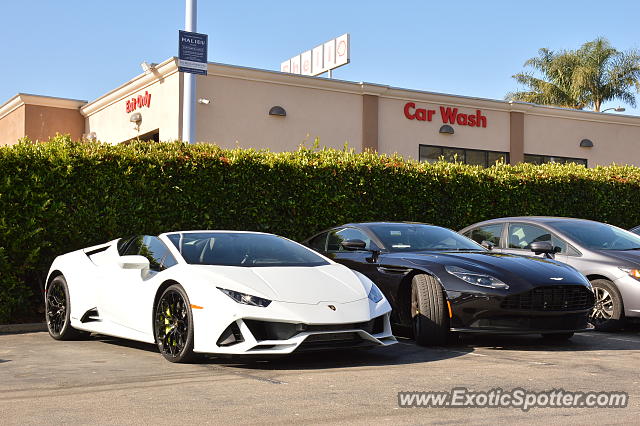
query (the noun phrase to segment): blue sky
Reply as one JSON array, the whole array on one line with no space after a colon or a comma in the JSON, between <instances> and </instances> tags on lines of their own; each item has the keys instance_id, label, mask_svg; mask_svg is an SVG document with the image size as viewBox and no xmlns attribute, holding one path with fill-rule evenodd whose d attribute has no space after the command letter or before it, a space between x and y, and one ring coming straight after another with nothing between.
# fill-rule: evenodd
<instances>
[{"instance_id":1,"label":"blue sky","mask_svg":"<svg viewBox=\"0 0 640 426\"><path fill-rule=\"evenodd\" d=\"M411 1L397 2L348 0L315 2L281 0L276 2L254 1L232 2L199 0L198 31L209 34L209 61L276 70L281 61L346 32L351 34L351 63L335 71L334 78L383 84L406 88L502 100L506 93L518 87L510 76L522 70L522 63L543 47L554 49L574 48L599 36L607 37L618 50L640 48L639 26L640 2L636 0L604 1L446 1ZM177 54L177 31L184 26L184 0L117 0L101 1L3 0L0 18L0 37L3 41L0 58L0 105L19 92L92 100L141 73L140 61L159 62ZM640 115L640 109L621 104L627 108L626 114ZM615 102L604 107L614 107L621 103Z\"/></svg>"}]
</instances>

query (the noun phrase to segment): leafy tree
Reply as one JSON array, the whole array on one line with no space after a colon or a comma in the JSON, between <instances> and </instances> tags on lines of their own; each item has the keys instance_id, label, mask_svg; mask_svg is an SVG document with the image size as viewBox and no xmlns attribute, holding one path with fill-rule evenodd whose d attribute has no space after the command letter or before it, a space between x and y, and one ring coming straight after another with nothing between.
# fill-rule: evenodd
<instances>
[{"instance_id":1,"label":"leafy tree","mask_svg":"<svg viewBox=\"0 0 640 426\"><path fill-rule=\"evenodd\" d=\"M578 109L591 108L599 112L604 101L619 100L636 107L636 99L632 89L640 93L640 55L635 49L623 52L617 50L603 37L583 44L578 50L563 50L556 52L545 48L538 50L538 56L527 60L523 66L533 69L519 73L512 76L517 82L526 87L526 90L508 93L505 99Z\"/></svg>"}]
</instances>

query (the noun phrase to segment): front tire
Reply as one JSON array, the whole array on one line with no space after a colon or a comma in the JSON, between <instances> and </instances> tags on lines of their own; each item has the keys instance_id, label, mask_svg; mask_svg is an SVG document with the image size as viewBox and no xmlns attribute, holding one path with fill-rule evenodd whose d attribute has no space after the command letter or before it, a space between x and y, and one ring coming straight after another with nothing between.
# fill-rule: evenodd
<instances>
[{"instance_id":1,"label":"front tire","mask_svg":"<svg viewBox=\"0 0 640 426\"><path fill-rule=\"evenodd\" d=\"M604 279L596 279L591 282L594 290L595 300L594 307L590 314L590 321L597 331L614 331L620 329L624 324L624 311L622 299L616 287L611 281Z\"/></svg>"},{"instance_id":2,"label":"front tire","mask_svg":"<svg viewBox=\"0 0 640 426\"><path fill-rule=\"evenodd\" d=\"M160 352L168 361L176 363L186 363L192 361L195 357L193 350L194 340L193 316L188 297L182 286L175 284L164 290L158 301L154 310L154 332L156 343Z\"/></svg>"},{"instance_id":3,"label":"front tire","mask_svg":"<svg viewBox=\"0 0 640 426\"><path fill-rule=\"evenodd\" d=\"M89 333L75 329L71 326L70 319L70 295L66 281L63 275L59 275L51 281L46 291L45 302L45 318L48 331L51 337L57 340L76 340L88 336Z\"/></svg>"},{"instance_id":4,"label":"front tire","mask_svg":"<svg viewBox=\"0 0 640 426\"><path fill-rule=\"evenodd\" d=\"M432 276L424 274L420 274L413 277L411 289L411 313L414 335L417 344L422 346L437 345L442 345L446 343L449 335L449 319L447 315L447 310L445 306L445 299L443 290L437 280Z\"/></svg>"}]
</instances>

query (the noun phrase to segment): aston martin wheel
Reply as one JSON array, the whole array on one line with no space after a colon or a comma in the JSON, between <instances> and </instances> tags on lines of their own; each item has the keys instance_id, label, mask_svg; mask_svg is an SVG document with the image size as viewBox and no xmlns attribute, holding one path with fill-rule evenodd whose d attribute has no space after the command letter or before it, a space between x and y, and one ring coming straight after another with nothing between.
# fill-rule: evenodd
<instances>
[{"instance_id":1,"label":"aston martin wheel","mask_svg":"<svg viewBox=\"0 0 640 426\"><path fill-rule=\"evenodd\" d=\"M194 359L193 346L193 317L188 298L186 293L180 285L174 284L166 289L160 297L155 308L154 325L154 331L156 343L160 352L165 358L171 362L188 362Z\"/></svg>"},{"instance_id":2,"label":"aston martin wheel","mask_svg":"<svg viewBox=\"0 0 640 426\"><path fill-rule=\"evenodd\" d=\"M52 280L46 290L45 305L45 317L48 330L51 337L57 340L72 340L87 336L88 333L77 330L71 327L70 320L70 300L68 287L64 276L60 275Z\"/></svg>"},{"instance_id":3,"label":"aston martin wheel","mask_svg":"<svg viewBox=\"0 0 640 426\"><path fill-rule=\"evenodd\" d=\"M597 330L602 331L614 331L622 327L624 320L624 314L622 298L614 284L610 281L603 279L596 279L590 282L593 287L595 298L595 303L590 315L590 321Z\"/></svg>"},{"instance_id":4,"label":"aston martin wheel","mask_svg":"<svg viewBox=\"0 0 640 426\"><path fill-rule=\"evenodd\" d=\"M449 321L446 313L445 300L442 288L435 278L429 275L424 274L420 274L413 277L411 291L411 312L414 336L416 343L423 346L434 345L441 345L446 343L449 332Z\"/></svg>"}]
</instances>

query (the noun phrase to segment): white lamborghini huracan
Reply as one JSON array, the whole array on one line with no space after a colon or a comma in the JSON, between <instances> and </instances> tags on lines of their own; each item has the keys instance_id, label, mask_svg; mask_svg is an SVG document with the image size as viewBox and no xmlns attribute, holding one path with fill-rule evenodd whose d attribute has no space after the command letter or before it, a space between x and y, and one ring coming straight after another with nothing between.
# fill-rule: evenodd
<instances>
[{"instance_id":1,"label":"white lamborghini huracan","mask_svg":"<svg viewBox=\"0 0 640 426\"><path fill-rule=\"evenodd\" d=\"M294 351L389 345L395 343L389 322L390 305L374 283L363 275L334 262L295 242L272 234L230 231L190 231L165 233L158 236L138 236L122 239L61 255L54 260L46 281L46 320L51 337L60 340L77 338L92 332L156 344L165 358L173 362L187 362L197 353L232 354L286 354Z\"/></svg>"}]
</instances>

